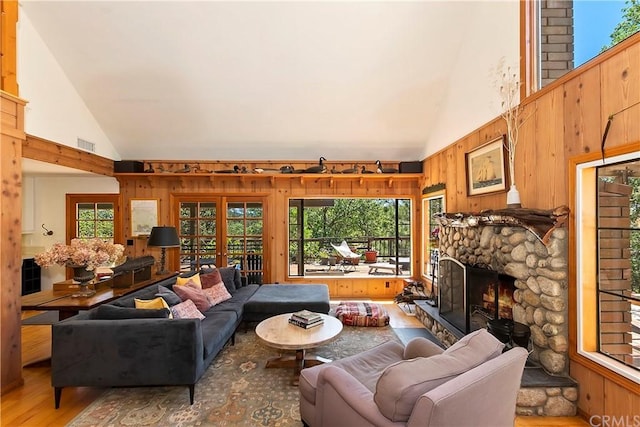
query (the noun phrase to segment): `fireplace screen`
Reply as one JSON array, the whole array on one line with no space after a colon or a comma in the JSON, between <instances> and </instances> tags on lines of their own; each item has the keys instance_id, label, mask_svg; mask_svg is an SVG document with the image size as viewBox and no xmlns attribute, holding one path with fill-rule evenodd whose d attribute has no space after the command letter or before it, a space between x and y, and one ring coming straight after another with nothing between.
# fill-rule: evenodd
<instances>
[{"instance_id":1,"label":"fireplace screen","mask_svg":"<svg viewBox=\"0 0 640 427\"><path fill-rule=\"evenodd\" d=\"M487 321L500 318L513 319L512 310L514 305L513 294L515 287L513 277L495 272L491 270L465 265L452 258L446 257L440 260L439 293L440 316L463 333L486 328Z\"/></svg>"}]
</instances>

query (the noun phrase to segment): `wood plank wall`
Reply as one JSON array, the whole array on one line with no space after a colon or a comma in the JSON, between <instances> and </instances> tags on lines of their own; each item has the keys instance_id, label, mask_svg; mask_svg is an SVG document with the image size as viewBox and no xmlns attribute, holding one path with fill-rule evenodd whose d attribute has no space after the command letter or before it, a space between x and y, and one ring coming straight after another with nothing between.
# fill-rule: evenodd
<instances>
[{"instance_id":1,"label":"wood plank wall","mask_svg":"<svg viewBox=\"0 0 640 427\"><path fill-rule=\"evenodd\" d=\"M523 206L529 208L549 209L562 205L570 205L570 197L574 197L575 189L569 186L569 176L575 172L569 169L569 160L580 155L599 152L606 123L610 115L615 115L606 142L606 148L630 147L640 153L640 34L636 34L624 42L606 52L525 100L525 115L533 114L521 130L516 155L516 182ZM577 317L575 294L576 280L574 268L569 285L572 297L569 303L571 356L570 373L579 383L579 409L583 414L619 416L638 415L640 406L640 388L637 384L598 366L576 353L576 325ZM506 202L506 192L470 197L466 194L465 153L505 133L506 129L502 119L497 118L424 160L425 186L446 182L446 204L448 212L463 212L504 207Z\"/></svg>"},{"instance_id":2,"label":"wood plank wall","mask_svg":"<svg viewBox=\"0 0 640 427\"><path fill-rule=\"evenodd\" d=\"M2 393L22 384L21 345L21 310L20 306L21 288L21 243L22 189L21 156L22 144L25 137L24 130L24 101L0 90L0 177L1 181L0 228L0 346L2 350L0 362Z\"/></svg>"},{"instance_id":3,"label":"wood plank wall","mask_svg":"<svg viewBox=\"0 0 640 427\"><path fill-rule=\"evenodd\" d=\"M17 32L18 10L18 0L0 0L0 89L15 96L19 96L19 89L17 79Z\"/></svg>"},{"instance_id":4,"label":"wood plank wall","mask_svg":"<svg viewBox=\"0 0 640 427\"><path fill-rule=\"evenodd\" d=\"M362 278L302 278L288 277L288 199L302 197L394 197L409 198L418 212L414 218L413 237L420 241L420 175L406 174L360 176L302 175L285 175L271 176L249 175L168 174L158 173L154 174L115 174L120 184L124 213L125 239L131 239L129 206L131 199L155 198L160 200L160 224L176 224L173 197L183 194L229 197L241 196L262 197L265 202L265 235L269 237L265 243L265 251L270 255L265 258L265 283L325 283L329 285L331 296L337 298L362 297L371 298L391 298L399 292L403 285L402 279L388 277ZM141 256L148 252L145 239L133 239L134 244L126 249L130 256ZM168 255L168 265L175 269L179 268L177 254L172 251ZM419 243L415 248L413 270L419 276Z\"/></svg>"}]
</instances>

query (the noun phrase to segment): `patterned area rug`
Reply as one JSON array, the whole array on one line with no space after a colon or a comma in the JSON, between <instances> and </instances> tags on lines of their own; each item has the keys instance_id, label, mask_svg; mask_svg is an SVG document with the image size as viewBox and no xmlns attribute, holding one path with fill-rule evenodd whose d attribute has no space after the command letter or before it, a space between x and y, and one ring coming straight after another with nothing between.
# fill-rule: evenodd
<instances>
[{"instance_id":1,"label":"patterned area rug","mask_svg":"<svg viewBox=\"0 0 640 427\"><path fill-rule=\"evenodd\" d=\"M227 346L217 357L195 386L195 403L190 406L187 387L149 387L108 389L68 425L73 427L106 426L300 426L298 387L291 386L292 370L281 368L266 369L264 365L268 359L279 355L278 351L261 344L253 331L237 333L235 346ZM388 340L398 340L391 327L371 328L345 327L336 340L308 353L332 359L337 359L358 353Z\"/></svg>"}]
</instances>

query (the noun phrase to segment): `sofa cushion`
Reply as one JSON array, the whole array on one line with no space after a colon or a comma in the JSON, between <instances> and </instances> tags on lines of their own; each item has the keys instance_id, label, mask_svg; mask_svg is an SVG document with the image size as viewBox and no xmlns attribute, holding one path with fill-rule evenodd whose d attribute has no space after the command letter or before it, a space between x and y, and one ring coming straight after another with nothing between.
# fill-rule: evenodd
<instances>
[{"instance_id":1,"label":"sofa cushion","mask_svg":"<svg viewBox=\"0 0 640 427\"><path fill-rule=\"evenodd\" d=\"M196 318L201 320L205 318L205 316L198 309L192 300L186 300L182 302L171 307L171 311L175 319L179 319Z\"/></svg>"},{"instance_id":2,"label":"sofa cushion","mask_svg":"<svg viewBox=\"0 0 640 427\"><path fill-rule=\"evenodd\" d=\"M186 285L187 283L192 282L200 288L202 288L200 277L199 273L198 273L187 276L183 276L181 275L177 277L176 276L176 281L174 287L175 291L175 287L182 286Z\"/></svg>"},{"instance_id":3,"label":"sofa cushion","mask_svg":"<svg viewBox=\"0 0 640 427\"><path fill-rule=\"evenodd\" d=\"M219 283L223 283L223 281L219 271L216 269L214 269L209 272L205 274L201 274L200 277L202 288L205 289L210 288Z\"/></svg>"},{"instance_id":4,"label":"sofa cushion","mask_svg":"<svg viewBox=\"0 0 640 427\"><path fill-rule=\"evenodd\" d=\"M218 269L218 270L225 285L230 293L232 293L238 288L242 287L242 284L240 275L240 271L233 267L222 267Z\"/></svg>"},{"instance_id":5,"label":"sofa cushion","mask_svg":"<svg viewBox=\"0 0 640 427\"><path fill-rule=\"evenodd\" d=\"M182 300L176 293L169 289L161 285L158 285L158 291L155 296L161 297L165 300L170 307L182 302Z\"/></svg>"},{"instance_id":6,"label":"sofa cushion","mask_svg":"<svg viewBox=\"0 0 640 427\"><path fill-rule=\"evenodd\" d=\"M250 322L261 321L274 315L294 312L305 309L310 311L327 314L330 309L329 291L327 284L265 284L260 287L244 306L244 320Z\"/></svg>"},{"instance_id":7,"label":"sofa cushion","mask_svg":"<svg viewBox=\"0 0 640 427\"><path fill-rule=\"evenodd\" d=\"M220 282L211 287L205 288L204 287L203 291L208 298L212 306L216 305L232 298L232 296L227 289L222 281Z\"/></svg>"},{"instance_id":8,"label":"sofa cushion","mask_svg":"<svg viewBox=\"0 0 640 427\"><path fill-rule=\"evenodd\" d=\"M94 310L93 309L91 319L97 320L133 319L138 318L168 318L170 313L166 308L158 309L140 309L114 306L109 304L106 304L99 306Z\"/></svg>"},{"instance_id":9,"label":"sofa cushion","mask_svg":"<svg viewBox=\"0 0 640 427\"><path fill-rule=\"evenodd\" d=\"M235 312L229 311L210 311L202 321L201 325L204 348L204 356L205 358L213 354L217 354L224 346L229 339L233 334L237 325L237 317Z\"/></svg>"},{"instance_id":10,"label":"sofa cushion","mask_svg":"<svg viewBox=\"0 0 640 427\"><path fill-rule=\"evenodd\" d=\"M174 292L184 301L188 299L193 301L197 308L202 312L204 312L210 308L211 304L207 296L201 288L201 287L189 280L186 285L178 286L173 287Z\"/></svg>"},{"instance_id":11,"label":"sofa cushion","mask_svg":"<svg viewBox=\"0 0 640 427\"><path fill-rule=\"evenodd\" d=\"M134 300L136 309L160 309L164 308L169 309L169 306L166 302L162 297L158 297L148 300L136 298Z\"/></svg>"},{"instance_id":12,"label":"sofa cushion","mask_svg":"<svg viewBox=\"0 0 640 427\"><path fill-rule=\"evenodd\" d=\"M232 298L213 306L211 310L220 311L232 311L236 313L238 320L241 316L245 321L244 314L244 308L246 303L253 294L259 289L259 285L251 284L252 285L243 286L232 293ZM204 314L208 316L208 313Z\"/></svg>"},{"instance_id":13,"label":"sofa cushion","mask_svg":"<svg viewBox=\"0 0 640 427\"><path fill-rule=\"evenodd\" d=\"M401 361L393 364L385 369L377 382L374 400L383 415L393 421L398 422L406 422L409 418L417 399L423 394L454 378L460 374L476 367L500 354L504 345L484 329L469 334L455 344L449 349L441 354L425 358L421 357Z\"/></svg>"}]
</instances>

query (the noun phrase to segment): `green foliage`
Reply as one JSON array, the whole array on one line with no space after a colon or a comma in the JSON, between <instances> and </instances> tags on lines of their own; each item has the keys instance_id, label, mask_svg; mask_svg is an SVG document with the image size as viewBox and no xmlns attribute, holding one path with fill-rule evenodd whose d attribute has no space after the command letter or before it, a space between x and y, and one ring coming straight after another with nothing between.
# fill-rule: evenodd
<instances>
[{"instance_id":1,"label":"green foliage","mask_svg":"<svg viewBox=\"0 0 640 427\"><path fill-rule=\"evenodd\" d=\"M112 204L103 204L83 203L78 205L77 210L78 217L77 224L77 237L83 239L97 238L110 239L114 239L114 210Z\"/></svg>"},{"instance_id":2,"label":"green foliage","mask_svg":"<svg viewBox=\"0 0 640 427\"><path fill-rule=\"evenodd\" d=\"M603 47L603 51L617 44L640 30L640 0L628 0L625 2L626 6L622 9L623 15L623 19L615 28L613 32L610 36L611 40L611 45Z\"/></svg>"},{"instance_id":3,"label":"green foliage","mask_svg":"<svg viewBox=\"0 0 640 427\"><path fill-rule=\"evenodd\" d=\"M333 255L335 252L328 242L338 244L343 240L356 240L371 237L394 237L396 232L395 205L395 199L336 198L332 200L331 206L315 207L305 207L304 216L303 232L305 241L304 246L304 251L306 259L317 259L328 253ZM410 200L399 200L398 215L399 235L409 237L411 230L411 209ZM290 229L290 239L295 239L302 236L297 236L298 224L298 208L292 206L289 211Z\"/></svg>"}]
</instances>

